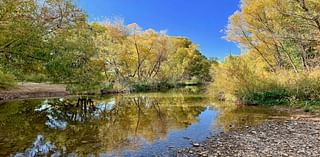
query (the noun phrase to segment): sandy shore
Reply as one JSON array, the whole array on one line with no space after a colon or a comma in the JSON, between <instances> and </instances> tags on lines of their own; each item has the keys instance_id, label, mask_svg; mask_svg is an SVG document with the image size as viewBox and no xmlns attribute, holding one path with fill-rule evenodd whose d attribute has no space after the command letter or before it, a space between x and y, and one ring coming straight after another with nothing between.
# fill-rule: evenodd
<instances>
[{"instance_id":1,"label":"sandy shore","mask_svg":"<svg viewBox=\"0 0 320 157\"><path fill-rule=\"evenodd\" d=\"M70 94L66 91L66 87L63 85L52 84L36 83L20 83L16 88L9 90L0 90L0 101L5 101L17 99L26 99L33 98L52 97L57 97L66 96Z\"/></svg>"}]
</instances>

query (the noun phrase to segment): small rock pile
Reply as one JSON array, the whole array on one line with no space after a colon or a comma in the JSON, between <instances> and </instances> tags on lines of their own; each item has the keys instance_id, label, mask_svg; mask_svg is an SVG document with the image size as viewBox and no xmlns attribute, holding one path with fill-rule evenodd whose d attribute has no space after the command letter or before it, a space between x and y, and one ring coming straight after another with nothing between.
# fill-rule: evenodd
<instances>
[{"instance_id":1,"label":"small rock pile","mask_svg":"<svg viewBox=\"0 0 320 157\"><path fill-rule=\"evenodd\" d=\"M314 121L299 120L297 121L270 121L255 127L248 127L240 131L232 131L227 133L223 133L199 144L195 144L190 148L181 149L177 150L177 156L180 157L191 156L214 157L221 156L225 157L229 156L246 157L270 156L295 157L320 157L320 122Z\"/></svg>"}]
</instances>

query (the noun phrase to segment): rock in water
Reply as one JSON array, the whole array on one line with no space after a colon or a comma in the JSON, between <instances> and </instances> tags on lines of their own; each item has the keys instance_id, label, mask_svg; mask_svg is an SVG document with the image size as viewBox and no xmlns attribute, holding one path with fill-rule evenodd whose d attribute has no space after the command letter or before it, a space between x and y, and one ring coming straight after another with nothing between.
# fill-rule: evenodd
<instances>
[{"instance_id":1,"label":"rock in water","mask_svg":"<svg viewBox=\"0 0 320 157\"><path fill-rule=\"evenodd\" d=\"M198 143L193 143L193 147L200 147L200 144Z\"/></svg>"}]
</instances>

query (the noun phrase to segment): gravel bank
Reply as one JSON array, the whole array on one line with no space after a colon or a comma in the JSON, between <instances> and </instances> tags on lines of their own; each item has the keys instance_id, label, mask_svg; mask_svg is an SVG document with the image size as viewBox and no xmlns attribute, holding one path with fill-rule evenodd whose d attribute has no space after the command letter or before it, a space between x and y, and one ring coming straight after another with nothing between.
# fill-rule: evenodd
<instances>
[{"instance_id":1,"label":"gravel bank","mask_svg":"<svg viewBox=\"0 0 320 157\"><path fill-rule=\"evenodd\" d=\"M288 121L270 121L255 127L248 127L240 131L231 131L212 138L199 144L195 143L192 148L180 149L177 154L178 157L191 156L213 156L211 157L222 156L224 157L229 156L254 157L263 156L279 156L287 157L285 156L300 157L320 157L320 121L308 120L290 120Z\"/></svg>"},{"instance_id":2,"label":"gravel bank","mask_svg":"<svg viewBox=\"0 0 320 157\"><path fill-rule=\"evenodd\" d=\"M19 99L40 98L47 97L57 97L66 96L70 94L66 91L66 87L63 85L52 84L38 83L23 83L25 84L20 84L15 88L7 91L5 90L0 90L0 102L2 101L6 101L10 100Z\"/></svg>"}]
</instances>

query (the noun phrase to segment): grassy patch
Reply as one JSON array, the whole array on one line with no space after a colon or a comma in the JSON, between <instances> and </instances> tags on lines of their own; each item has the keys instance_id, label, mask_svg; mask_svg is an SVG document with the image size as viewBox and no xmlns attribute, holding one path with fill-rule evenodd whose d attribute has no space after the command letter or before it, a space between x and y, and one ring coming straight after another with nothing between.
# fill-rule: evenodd
<instances>
[{"instance_id":1,"label":"grassy patch","mask_svg":"<svg viewBox=\"0 0 320 157\"><path fill-rule=\"evenodd\" d=\"M16 78L14 77L15 76L7 73L5 73L0 70L0 89L5 90L10 89L16 86Z\"/></svg>"}]
</instances>

